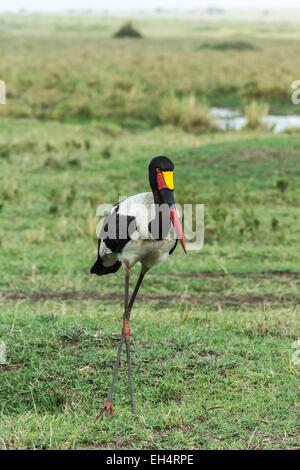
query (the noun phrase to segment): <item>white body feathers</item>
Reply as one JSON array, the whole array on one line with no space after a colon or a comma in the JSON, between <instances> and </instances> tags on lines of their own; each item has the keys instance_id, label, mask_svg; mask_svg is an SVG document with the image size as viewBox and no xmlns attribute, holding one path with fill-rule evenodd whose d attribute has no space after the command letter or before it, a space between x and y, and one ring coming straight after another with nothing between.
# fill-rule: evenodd
<instances>
[{"instance_id":1,"label":"white body feathers","mask_svg":"<svg viewBox=\"0 0 300 470\"><path fill-rule=\"evenodd\" d=\"M103 261L104 266L110 266L120 260L123 266L129 268L140 261L145 268L150 268L165 261L169 256L170 252L175 248L177 240L173 228L170 229L169 236L162 240L157 240L149 239L149 232L148 227L149 221L153 220L155 216L155 211L154 200L152 192L147 192L134 195L127 198L119 203L118 212L119 216L129 216L134 217L136 226L136 231L120 253L114 253L105 245L105 240L101 239L99 253L100 257ZM115 206L111 212L115 211Z\"/></svg>"}]
</instances>

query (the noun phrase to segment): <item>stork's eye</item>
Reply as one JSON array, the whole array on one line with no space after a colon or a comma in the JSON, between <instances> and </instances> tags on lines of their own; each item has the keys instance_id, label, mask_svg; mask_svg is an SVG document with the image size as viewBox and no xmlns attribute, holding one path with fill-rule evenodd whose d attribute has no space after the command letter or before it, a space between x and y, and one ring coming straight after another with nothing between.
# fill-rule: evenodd
<instances>
[{"instance_id":1,"label":"stork's eye","mask_svg":"<svg viewBox=\"0 0 300 470\"><path fill-rule=\"evenodd\" d=\"M156 172L159 173L161 172L160 168L156 168Z\"/></svg>"}]
</instances>

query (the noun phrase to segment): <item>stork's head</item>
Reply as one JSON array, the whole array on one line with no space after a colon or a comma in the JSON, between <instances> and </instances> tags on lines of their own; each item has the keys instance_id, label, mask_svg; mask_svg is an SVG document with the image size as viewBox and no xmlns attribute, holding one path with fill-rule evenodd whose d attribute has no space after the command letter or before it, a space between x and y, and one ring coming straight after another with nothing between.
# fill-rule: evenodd
<instances>
[{"instance_id":1,"label":"stork's head","mask_svg":"<svg viewBox=\"0 0 300 470\"><path fill-rule=\"evenodd\" d=\"M157 156L151 160L148 168L150 185L154 196L155 202L161 204L167 204L170 209L170 220L174 227L177 237L180 241L183 249L186 253L186 249L183 230L175 203L174 194L174 164L170 159L164 156Z\"/></svg>"}]
</instances>

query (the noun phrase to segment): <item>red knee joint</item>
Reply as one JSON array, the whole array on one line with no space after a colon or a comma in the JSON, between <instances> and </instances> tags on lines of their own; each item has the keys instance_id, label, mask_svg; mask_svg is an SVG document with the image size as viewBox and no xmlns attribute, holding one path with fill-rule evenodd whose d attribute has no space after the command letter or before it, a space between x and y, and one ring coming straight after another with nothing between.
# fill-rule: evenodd
<instances>
[{"instance_id":1,"label":"red knee joint","mask_svg":"<svg viewBox=\"0 0 300 470\"><path fill-rule=\"evenodd\" d=\"M106 412L109 416L113 415L113 405L112 401L109 400L108 399L104 405L103 412Z\"/></svg>"},{"instance_id":2,"label":"red knee joint","mask_svg":"<svg viewBox=\"0 0 300 470\"><path fill-rule=\"evenodd\" d=\"M130 338L131 332L129 324L129 321L128 320L124 320L123 327L123 333L125 340L128 340Z\"/></svg>"}]
</instances>

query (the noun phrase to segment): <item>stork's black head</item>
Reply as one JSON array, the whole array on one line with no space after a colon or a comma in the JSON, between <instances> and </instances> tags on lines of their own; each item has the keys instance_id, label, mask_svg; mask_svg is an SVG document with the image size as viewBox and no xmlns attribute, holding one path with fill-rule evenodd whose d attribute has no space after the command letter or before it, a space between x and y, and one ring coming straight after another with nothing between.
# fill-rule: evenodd
<instances>
[{"instance_id":1,"label":"stork's black head","mask_svg":"<svg viewBox=\"0 0 300 470\"><path fill-rule=\"evenodd\" d=\"M173 192L174 188L174 165L172 161L168 158L164 156L157 156L151 160L148 168L149 176L149 180L151 188L155 196L158 194L162 195L161 191L164 189L168 189L168 190ZM165 201L165 199L161 196L162 202L166 202L170 207L175 204L175 200L173 203L169 197L169 201Z\"/></svg>"},{"instance_id":2,"label":"stork's black head","mask_svg":"<svg viewBox=\"0 0 300 470\"><path fill-rule=\"evenodd\" d=\"M174 193L174 164L170 159L164 156L157 156L151 160L148 168L150 185L154 196L154 200L156 204L167 204L170 209L170 219L176 231L177 237L180 241L185 252L186 250L183 231L175 204Z\"/></svg>"}]
</instances>

